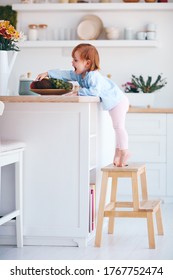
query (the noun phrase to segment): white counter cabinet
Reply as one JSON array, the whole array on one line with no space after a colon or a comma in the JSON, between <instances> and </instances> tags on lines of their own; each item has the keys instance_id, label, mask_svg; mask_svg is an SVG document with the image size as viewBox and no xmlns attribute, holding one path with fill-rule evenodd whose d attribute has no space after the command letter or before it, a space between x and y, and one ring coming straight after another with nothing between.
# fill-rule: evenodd
<instances>
[{"instance_id":1,"label":"white counter cabinet","mask_svg":"<svg viewBox=\"0 0 173 280\"><path fill-rule=\"evenodd\" d=\"M133 113L128 115L127 120L127 128L129 135L129 149L131 153L130 161L135 162L145 162L147 169L147 179L149 196L162 199L164 201L173 201L173 193L172 188L173 180L172 171L173 145L173 132L172 134L173 114L163 114L155 113L157 114L149 113ZM130 193L130 189L126 187L120 189L120 194L126 195ZM128 179L122 182L122 186L129 184Z\"/></svg>"},{"instance_id":2,"label":"white counter cabinet","mask_svg":"<svg viewBox=\"0 0 173 280\"><path fill-rule=\"evenodd\" d=\"M86 246L87 242L94 236L94 232L89 233L89 184L96 181L97 198L98 202L101 179L101 167L111 163L114 151L114 134L109 114L99 109L98 100L93 98L75 97L57 97L45 96L43 97L13 96L0 98L5 104L5 111L0 120L1 134L2 139L10 139L19 140L26 143L26 149L24 157L24 245L52 245L75 246ZM173 109L146 108L130 108L127 118L127 127L129 135L129 149L132 154L130 162L146 162L149 197L159 198L166 202L173 202L173 178L172 174L173 140L172 126L173 122ZM14 171L11 167L2 169L2 203L0 207L0 216L12 209L14 204L14 195L12 186L14 182ZM14 244L15 227L12 221L0 228L0 244ZM118 194L125 198L131 194L128 179L121 179L119 183ZM7 209L7 205L12 207ZM5 181L5 190L3 188Z\"/></svg>"},{"instance_id":3,"label":"white counter cabinet","mask_svg":"<svg viewBox=\"0 0 173 280\"><path fill-rule=\"evenodd\" d=\"M88 103L87 102L81 103L32 103L28 102L6 103L4 115L0 118L1 134L2 139L17 139L26 143L26 151L24 157L24 245L44 244L51 245L86 246L87 242L91 237L92 233L89 233L89 189L90 181L96 180L96 176L97 160L96 156L97 136L97 123L98 101ZM2 189L5 183L7 189L2 191L3 197L3 203L0 208L0 215L3 215L9 209L6 209L6 201L10 199L10 204L13 208L13 193L10 186L13 185L13 173L12 166L10 170L2 169ZM12 224L7 224L0 228L1 242L12 242L10 235L14 234L14 229Z\"/></svg>"},{"instance_id":4,"label":"white counter cabinet","mask_svg":"<svg viewBox=\"0 0 173 280\"><path fill-rule=\"evenodd\" d=\"M167 119L167 149L166 153L167 159L167 175L166 173L167 179L167 194L172 197L173 197L173 128L173 116L172 114L168 114Z\"/></svg>"}]
</instances>

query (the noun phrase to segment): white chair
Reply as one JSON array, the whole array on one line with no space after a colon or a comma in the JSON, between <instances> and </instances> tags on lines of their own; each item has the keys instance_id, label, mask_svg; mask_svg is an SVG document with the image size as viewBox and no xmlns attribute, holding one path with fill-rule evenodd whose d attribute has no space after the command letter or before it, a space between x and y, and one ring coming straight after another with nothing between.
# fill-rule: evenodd
<instances>
[{"instance_id":1,"label":"white chair","mask_svg":"<svg viewBox=\"0 0 173 280\"><path fill-rule=\"evenodd\" d=\"M23 152L25 149L25 144L20 142L14 141L1 141L0 144L0 168L7 165L11 164L15 164L15 209L9 213L5 214L4 216L0 218L0 226L9 221L15 218L16 218L16 231L17 247L23 247L23 209L22 205L23 199L22 191L23 187ZM0 104L0 115L2 115L4 109L4 105L1 101Z\"/></svg>"},{"instance_id":2,"label":"white chair","mask_svg":"<svg viewBox=\"0 0 173 280\"><path fill-rule=\"evenodd\" d=\"M0 101L0 116L1 116L4 110L4 103Z\"/></svg>"}]
</instances>

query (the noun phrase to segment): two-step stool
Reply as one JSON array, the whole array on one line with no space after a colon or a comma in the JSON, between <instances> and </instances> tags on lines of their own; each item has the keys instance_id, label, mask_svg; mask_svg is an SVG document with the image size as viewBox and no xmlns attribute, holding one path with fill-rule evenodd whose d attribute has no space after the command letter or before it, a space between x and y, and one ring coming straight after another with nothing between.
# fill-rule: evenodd
<instances>
[{"instance_id":1,"label":"two-step stool","mask_svg":"<svg viewBox=\"0 0 173 280\"><path fill-rule=\"evenodd\" d=\"M23 185L23 152L25 148L25 144L20 142L11 141L7 141L5 142L0 142L0 168L7 165L11 164L15 164L15 209L9 213L0 218L0 226L5 223L15 218L16 220L16 229L17 247L22 247L23 245L23 224L22 205L23 197L22 193ZM1 194L0 197L1 199Z\"/></svg>"},{"instance_id":2,"label":"two-step stool","mask_svg":"<svg viewBox=\"0 0 173 280\"><path fill-rule=\"evenodd\" d=\"M101 243L103 223L104 217L109 217L108 228L108 233L112 234L114 230L114 225L115 217L128 218L146 218L147 220L149 247L149 248L154 249L155 247L154 225L153 218L153 214L156 214L157 229L159 235L163 235L163 227L162 222L161 211L160 207L161 201L159 200L148 200L147 186L146 173L146 169L145 164L141 163L129 163L129 165L125 167L117 167L111 164L101 169L103 173L102 174L102 180L100 198L98 214L97 226L96 231L95 246L100 247ZM132 186L132 201L117 201L116 197L117 195L118 178L131 178ZM111 191L110 202L105 206L108 183L110 177L112 182L111 187ZM138 178L140 175L141 191L142 197L142 201L139 201L139 193Z\"/></svg>"}]
</instances>

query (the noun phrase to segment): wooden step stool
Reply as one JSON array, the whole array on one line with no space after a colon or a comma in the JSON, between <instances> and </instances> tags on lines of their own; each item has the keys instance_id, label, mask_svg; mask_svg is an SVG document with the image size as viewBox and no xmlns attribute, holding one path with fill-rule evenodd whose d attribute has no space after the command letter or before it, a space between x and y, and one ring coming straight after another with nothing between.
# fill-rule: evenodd
<instances>
[{"instance_id":1,"label":"wooden step stool","mask_svg":"<svg viewBox=\"0 0 173 280\"><path fill-rule=\"evenodd\" d=\"M149 248L154 249L155 247L154 227L153 218L153 213L156 213L157 230L159 235L163 235L163 229L161 213L160 205L161 201L157 200L152 201L148 200L147 186L146 173L146 169L145 164L141 163L129 163L129 165L125 167L116 167L112 164L102 168L102 180L100 198L98 214L98 218L96 231L95 246L99 248L101 244L103 221L104 217L109 217L108 228L108 233L113 233L114 229L114 225L115 217L128 218L146 218L147 220L149 247ZM118 178L131 178L132 184L132 202L126 202L116 201L117 189ZM105 206L106 197L108 182L109 177L112 179L111 192L110 203ZM140 176L142 199L140 203L139 199L138 176ZM119 208L131 208L127 210L120 211Z\"/></svg>"}]
</instances>

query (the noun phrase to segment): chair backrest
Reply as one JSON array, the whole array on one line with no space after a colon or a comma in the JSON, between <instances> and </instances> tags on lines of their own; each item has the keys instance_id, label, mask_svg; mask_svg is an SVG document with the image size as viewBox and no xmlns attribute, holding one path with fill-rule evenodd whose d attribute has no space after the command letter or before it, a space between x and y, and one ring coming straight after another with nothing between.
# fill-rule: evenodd
<instances>
[{"instance_id":1,"label":"chair backrest","mask_svg":"<svg viewBox=\"0 0 173 280\"><path fill-rule=\"evenodd\" d=\"M4 103L0 101L0 117L3 113L4 109Z\"/></svg>"}]
</instances>

